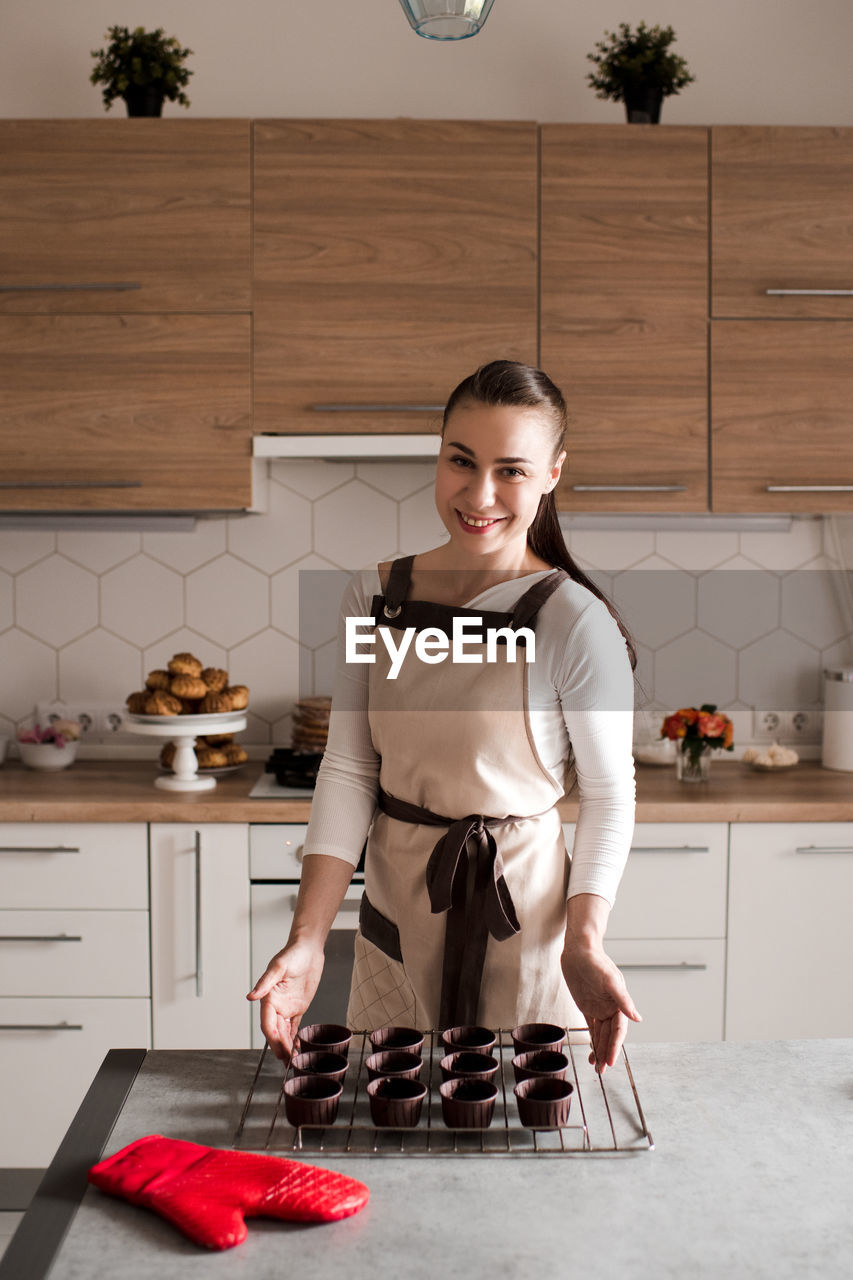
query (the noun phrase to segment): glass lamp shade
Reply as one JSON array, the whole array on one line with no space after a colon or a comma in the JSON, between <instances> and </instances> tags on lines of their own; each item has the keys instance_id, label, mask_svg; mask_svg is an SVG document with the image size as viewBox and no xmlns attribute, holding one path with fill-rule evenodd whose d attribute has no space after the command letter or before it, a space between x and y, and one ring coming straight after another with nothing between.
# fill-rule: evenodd
<instances>
[{"instance_id":1,"label":"glass lamp shade","mask_svg":"<svg viewBox=\"0 0 853 1280\"><path fill-rule=\"evenodd\" d=\"M401 6L410 24L419 36L436 40L460 40L476 35L484 24L495 0L400 0Z\"/></svg>"}]
</instances>

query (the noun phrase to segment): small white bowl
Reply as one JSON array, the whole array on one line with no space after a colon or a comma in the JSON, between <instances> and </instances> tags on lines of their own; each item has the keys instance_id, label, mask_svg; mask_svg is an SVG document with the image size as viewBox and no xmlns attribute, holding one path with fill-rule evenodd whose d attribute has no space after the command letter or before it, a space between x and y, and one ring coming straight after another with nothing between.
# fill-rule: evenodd
<instances>
[{"instance_id":1,"label":"small white bowl","mask_svg":"<svg viewBox=\"0 0 853 1280\"><path fill-rule=\"evenodd\" d=\"M65 746L59 747L52 743L37 743L17 742L23 763L28 767L38 770L50 771L64 769L73 763L77 754L78 744L76 740L66 742Z\"/></svg>"}]
</instances>

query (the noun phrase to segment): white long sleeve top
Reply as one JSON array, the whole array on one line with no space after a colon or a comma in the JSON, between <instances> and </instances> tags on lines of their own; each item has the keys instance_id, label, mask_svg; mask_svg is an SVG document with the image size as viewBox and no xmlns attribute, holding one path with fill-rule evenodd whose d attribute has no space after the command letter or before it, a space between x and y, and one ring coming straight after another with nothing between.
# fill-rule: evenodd
<instances>
[{"instance_id":1,"label":"white long sleeve top","mask_svg":"<svg viewBox=\"0 0 853 1280\"><path fill-rule=\"evenodd\" d=\"M634 825L635 785L632 751L634 687L625 641L607 607L583 585L566 579L541 608L537 618L535 661L528 666L530 727L540 759L562 787L569 755L573 753L578 786L579 812L572 852L569 897L585 892L600 895L612 905L628 854ZM338 637L338 656L327 747L318 773L304 853L332 855L356 865L376 809L380 759L374 748L368 720L368 665L345 662L344 618L369 616L372 598L382 592L377 570L364 570L353 577L342 599ZM550 569L497 584L469 601L465 607L510 612L521 595Z\"/></svg>"}]
</instances>

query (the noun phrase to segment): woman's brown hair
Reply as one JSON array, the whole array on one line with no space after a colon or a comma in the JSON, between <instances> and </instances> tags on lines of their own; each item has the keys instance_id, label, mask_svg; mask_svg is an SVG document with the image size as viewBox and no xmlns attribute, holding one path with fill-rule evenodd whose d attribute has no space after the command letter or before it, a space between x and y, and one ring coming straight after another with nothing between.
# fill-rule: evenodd
<instances>
[{"instance_id":1,"label":"woman's brown hair","mask_svg":"<svg viewBox=\"0 0 853 1280\"><path fill-rule=\"evenodd\" d=\"M454 409L464 402L503 407L537 409L550 426L553 444L552 461L556 460L564 445L567 422L566 403L560 390L543 371L516 361L496 360L482 366L458 384L448 399L443 415L442 436ZM636 668L637 656L632 638L613 604L573 560L565 543L559 522L554 489L541 498L536 516L528 531L527 542L532 551L547 564L565 570L573 580L581 584L607 606L625 640L632 670Z\"/></svg>"}]
</instances>

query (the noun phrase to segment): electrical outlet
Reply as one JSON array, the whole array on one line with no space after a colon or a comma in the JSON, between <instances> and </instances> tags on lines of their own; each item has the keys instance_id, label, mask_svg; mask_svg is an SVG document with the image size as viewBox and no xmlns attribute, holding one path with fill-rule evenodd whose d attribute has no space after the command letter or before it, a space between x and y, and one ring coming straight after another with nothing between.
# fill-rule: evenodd
<instances>
[{"instance_id":1,"label":"electrical outlet","mask_svg":"<svg viewBox=\"0 0 853 1280\"><path fill-rule=\"evenodd\" d=\"M791 742L818 742L822 739L823 721L823 712L821 708L795 711L791 716Z\"/></svg>"},{"instance_id":2,"label":"electrical outlet","mask_svg":"<svg viewBox=\"0 0 853 1280\"><path fill-rule=\"evenodd\" d=\"M789 712L770 710L761 710L755 709L753 716L753 740L757 742L764 742L781 741L785 734L786 723L789 717Z\"/></svg>"},{"instance_id":3,"label":"electrical outlet","mask_svg":"<svg viewBox=\"0 0 853 1280\"><path fill-rule=\"evenodd\" d=\"M55 702L48 704L39 704L36 709L36 719L43 724L49 724L58 719L76 720L80 725L80 739L111 738L123 731L123 708L116 704L83 703L82 704Z\"/></svg>"},{"instance_id":4,"label":"electrical outlet","mask_svg":"<svg viewBox=\"0 0 853 1280\"><path fill-rule=\"evenodd\" d=\"M790 745L795 743L816 742L821 739L823 710L817 709L792 711L755 710L753 721L753 740L757 742L767 742L776 741Z\"/></svg>"},{"instance_id":5,"label":"electrical outlet","mask_svg":"<svg viewBox=\"0 0 853 1280\"><path fill-rule=\"evenodd\" d=\"M123 715L122 709L117 706L105 706L97 708L96 729L99 735L106 738L112 737L124 730Z\"/></svg>"}]
</instances>

